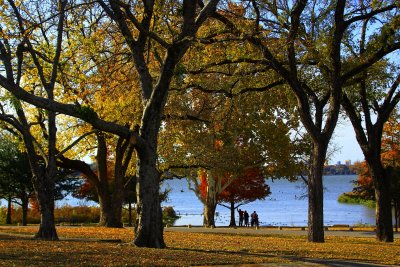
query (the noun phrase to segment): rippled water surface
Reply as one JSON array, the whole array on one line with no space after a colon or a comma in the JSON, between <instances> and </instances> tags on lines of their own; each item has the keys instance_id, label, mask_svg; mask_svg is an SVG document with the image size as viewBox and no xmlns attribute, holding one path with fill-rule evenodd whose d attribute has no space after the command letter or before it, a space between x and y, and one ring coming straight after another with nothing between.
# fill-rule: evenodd
<instances>
[{"instance_id":1,"label":"rippled water surface","mask_svg":"<svg viewBox=\"0 0 400 267\"><path fill-rule=\"evenodd\" d=\"M259 215L261 225L272 225L303 226L307 225L307 198L303 196L307 193L301 181L291 182L283 180L268 180L272 194L265 199L253 202L239 207L243 210L247 210L250 213L256 210ZM351 191L353 187L352 182L358 177L354 175L346 176L324 176L324 225L345 224L353 225L356 224L375 224L375 210L362 205L342 204L337 201L338 196L343 193ZM176 212L180 214L181 218L176 221L175 225L184 225L188 224L197 225L202 225L203 219L203 205L198 199L194 193L188 189L188 185L186 180L169 180L164 183L163 187L167 187L171 188L168 201L161 204L164 206L173 206ZM230 217L230 210L218 205L216 221L217 226L229 225Z\"/></svg>"}]
</instances>

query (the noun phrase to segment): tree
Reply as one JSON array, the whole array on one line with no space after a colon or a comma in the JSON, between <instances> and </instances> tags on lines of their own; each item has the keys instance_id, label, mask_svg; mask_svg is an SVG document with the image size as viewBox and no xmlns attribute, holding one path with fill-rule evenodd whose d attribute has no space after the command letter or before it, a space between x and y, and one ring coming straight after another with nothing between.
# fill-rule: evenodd
<instances>
[{"instance_id":1,"label":"tree","mask_svg":"<svg viewBox=\"0 0 400 267\"><path fill-rule=\"evenodd\" d=\"M383 127L383 128L379 162L380 161L386 177L389 183L385 197L389 197L390 212L391 214L391 202L395 208L395 217L397 222L398 213L399 189L399 164L400 160L399 139L399 126L398 113L395 111L388 120ZM375 201L377 206L377 210L383 208L379 206L376 191L376 181L370 170L370 164L366 161L362 161L357 168L358 178L356 182L356 187L354 188L352 193L346 193L346 195L364 200L368 200ZM377 215L377 222L378 220L378 213ZM377 238L380 240L378 235ZM388 239L388 237L384 240Z\"/></svg>"},{"instance_id":2,"label":"tree","mask_svg":"<svg viewBox=\"0 0 400 267\"><path fill-rule=\"evenodd\" d=\"M374 68L371 67L367 70L363 70L357 77L356 85L351 87L343 93L343 106L353 126L357 140L363 152L375 189L375 197L377 205L376 214L376 224L377 228L376 235L378 241L393 242L393 231L391 205L391 195L390 188L391 184L390 177L385 171L381 153L382 149L382 137L384 126L393 111L400 100L400 90L398 89L400 81L400 73L392 68L385 62L383 62ZM361 9L362 16L367 17L362 21L361 36L359 39L360 47L358 53L350 57L363 61L369 61L371 57L375 57L377 53L374 48L377 46L384 48L400 45L398 34L400 27L399 19L398 15L390 15L391 21L381 27L381 34L377 34L369 36L368 33L372 27L376 28L376 23L373 19L366 15L370 12L371 8L362 4ZM376 120L373 122L375 116L376 114Z\"/></svg>"},{"instance_id":3,"label":"tree","mask_svg":"<svg viewBox=\"0 0 400 267\"><path fill-rule=\"evenodd\" d=\"M34 194L31 178L31 173L27 154L20 151L17 144L11 141L12 137L6 134L1 135L2 140L0 143L0 195L7 197L8 205L7 224L11 224L11 215L10 211L12 202L21 206L22 210L22 225L27 225L27 219L29 200Z\"/></svg>"},{"instance_id":4,"label":"tree","mask_svg":"<svg viewBox=\"0 0 400 267\"><path fill-rule=\"evenodd\" d=\"M28 19L25 25L23 14L30 16L29 11L34 7L34 3L27 3L23 10L19 7L21 3L17 4L13 1L8 1L8 5L4 6L4 12L9 16L2 16L2 25L7 25L7 29L1 28L2 36L0 44L0 57L2 61L2 65L7 82L12 84L18 87L23 86L28 90L33 90L38 87L44 90L39 90L41 95L45 94L47 100L54 101L54 93L58 71L58 66L62 47L61 47L66 1L61 1L55 9L59 13L46 23L42 21L38 24L41 29L51 25L58 30L56 35L54 49L48 58L41 58L40 50L44 51L46 48L41 45L47 40L43 40L39 44L35 44L28 38L29 26ZM55 227L54 216L54 201L55 179L57 170L55 161L56 127L56 114L53 110L48 112L47 121L48 132L47 139L47 155L42 155L43 162L39 161L42 157L38 155L38 151L43 152L38 146L25 113L23 104L12 96L10 96L12 106L15 110L16 116L6 114L3 104L1 119L19 131L23 138L25 145L32 173L32 181L39 204L41 216L41 223L38 232L35 236L40 239L57 240L58 238ZM25 52L31 56L29 63L36 67L37 74L30 83L24 79L31 77L30 73L22 73L23 66L29 62L24 62L24 54ZM37 37L32 31L30 37ZM3 84L3 88L10 87ZM51 7L50 3L44 6Z\"/></svg>"},{"instance_id":5,"label":"tree","mask_svg":"<svg viewBox=\"0 0 400 267\"><path fill-rule=\"evenodd\" d=\"M127 192L126 188L130 179L127 175L133 152L133 148L127 141L122 138L117 139L108 137L102 132L96 133L97 142L96 163L91 165L81 160L71 159L64 157L60 157L59 165L79 171L85 179L80 191L76 196L88 197L100 204L100 220L99 225L110 227L122 227L121 217L122 215L122 206ZM95 165L95 169L91 168Z\"/></svg>"},{"instance_id":6,"label":"tree","mask_svg":"<svg viewBox=\"0 0 400 267\"><path fill-rule=\"evenodd\" d=\"M82 119L100 130L120 136L124 141L134 146L138 157L137 171L138 175L138 203L139 223L135 229L136 233L134 243L138 246L164 248L162 216L158 192L160 174L157 169L157 139L163 111L167 98L171 81L174 76L174 70L179 61L186 52L192 43L198 30L206 19L214 12L219 1L215 0L208 1L205 5L202 1L186 1L178 2L165 6L154 1L145 1L138 3L126 4L115 1L97 1L104 11L114 23L120 34L124 37L125 43L129 50L137 72L139 76L144 109L139 125L130 127L101 119L92 109L73 104L66 104L28 93L16 82L12 71L0 76L0 84L20 99L42 108L55 112L59 112ZM146 55L150 55L151 51L146 48L153 48L153 44L159 48L155 54L156 58L159 59L159 67L152 72L146 60ZM164 14L176 14L175 9L181 10L181 20L172 17L161 21L158 12L162 10ZM4 65L10 65L11 50L3 49L2 61ZM169 22L176 23L176 27L170 28L171 32L157 33L161 28L155 27L163 24L168 27ZM164 9L171 9L170 13ZM164 57L159 55L164 52ZM161 36L167 36L164 40Z\"/></svg>"},{"instance_id":7,"label":"tree","mask_svg":"<svg viewBox=\"0 0 400 267\"><path fill-rule=\"evenodd\" d=\"M254 48L230 34L223 23L216 21L209 21L206 26L199 31L200 41L194 45L180 63L176 79L173 84L173 90L165 111L164 127L160 133L160 164L169 177L171 172L181 177L190 177L195 193L204 204L204 225L215 226L214 216L218 195L247 168L261 165L266 176L291 177L296 172L298 160L294 152L298 141L292 138L298 126L296 114L289 112L293 107L280 80L264 66L252 63L259 62L251 57L258 57ZM202 195L199 189L203 180L208 180L203 183L206 194ZM256 74L259 80L253 79ZM263 83L270 82L267 86ZM225 177L229 173L229 179Z\"/></svg>"},{"instance_id":8,"label":"tree","mask_svg":"<svg viewBox=\"0 0 400 267\"><path fill-rule=\"evenodd\" d=\"M252 93L228 97L218 91L230 86L228 82L219 82L221 89L217 89L213 94L212 86L207 83L214 83L209 71L200 86L200 79L190 93L174 98L174 107L168 115L164 129L161 133L162 140L167 140L171 143L161 143L163 164L168 172L183 177L189 177L192 182L192 189L204 205L204 226L215 226L214 215L219 196L227 187L250 168L262 168L265 177L291 177L298 173L298 167L295 152L296 145L291 138L291 125L290 120L285 120L285 113L280 102L273 101L280 96L274 91L270 93ZM256 101L263 103L263 109L260 111ZM275 111L280 112L281 117L277 116Z\"/></svg>"},{"instance_id":9,"label":"tree","mask_svg":"<svg viewBox=\"0 0 400 267\"><path fill-rule=\"evenodd\" d=\"M289 86L296 96L298 104L298 110L302 123L312 140L312 150L309 164L308 185L309 216L308 221L308 240L312 242L324 242L323 205L323 186L322 182L323 168L329 143L338 119L342 95L343 87L352 82L355 77L379 61L386 55L399 48L399 43L382 44L376 45L366 61L355 61L347 57L348 34L359 32L359 22L367 18L373 19L387 15L388 20L381 20L386 26L397 20L389 15L396 12L397 7L394 1L376 4L371 1L369 11L365 14L360 14L360 3L339 0L323 2L295 1L291 4L286 2L266 1L252 1L250 6L244 0L242 5L252 9L246 12L249 21L253 22L253 32L244 32L227 17L220 18L238 36L242 36L262 53L264 64L274 70ZM392 31L381 31L380 37L389 40L396 33Z\"/></svg>"},{"instance_id":10,"label":"tree","mask_svg":"<svg viewBox=\"0 0 400 267\"><path fill-rule=\"evenodd\" d=\"M266 183L266 178L262 172L259 168L250 168L245 170L243 175L237 178L220 194L219 199L219 204L225 207L230 209L231 213L231 217L229 226L236 226L235 219L235 210L242 205L252 202L258 199L263 199L271 194L270 187ZM220 202L225 202L230 204L230 206L225 205Z\"/></svg>"},{"instance_id":11,"label":"tree","mask_svg":"<svg viewBox=\"0 0 400 267\"><path fill-rule=\"evenodd\" d=\"M0 194L8 197L9 206L14 203L22 207L22 225L27 225L28 218L27 217L30 200L33 198L37 200L34 190L31 177L32 173L29 164L29 160L26 152L20 149L23 144L13 139L17 138L8 134L2 134L2 141L0 144ZM74 175L73 171L63 169L59 169L55 178L55 200L61 200L69 193L75 190L80 185L80 181ZM9 223L11 223L11 218L8 219Z\"/></svg>"}]
</instances>

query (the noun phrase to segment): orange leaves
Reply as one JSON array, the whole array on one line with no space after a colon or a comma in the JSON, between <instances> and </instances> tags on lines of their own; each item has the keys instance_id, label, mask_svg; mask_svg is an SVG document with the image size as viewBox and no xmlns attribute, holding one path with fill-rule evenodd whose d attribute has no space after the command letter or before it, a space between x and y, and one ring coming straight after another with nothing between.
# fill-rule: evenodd
<instances>
[{"instance_id":1,"label":"orange leaves","mask_svg":"<svg viewBox=\"0 0 400 267\"><path fill-rule=\"evenodd\" d=\"M382 140L382 152L381 154L382 160L385 165L389 165L395 167L400 165L400 113L394 111L393 114L385 125L384 128Z\"/></svg>"},{"instance_id":2,"label":"orange leaves","mask_svg":"<svg viewBox=\"0 0 400 267\"><path fill-rule=\"evenodd\" d=\"M356 263L360 261L387 265L400 263L400 257L397 252L400 248L400 243L398 239L392 244L385 244L377 242L372 238L328 237L325 243L313 243L307 242L305 236L270 236L254 235L170 232L165 232L165 240L168 248L162 250L136 247L130 244L133 239L133 230L121 228L117 229L94 227L58 227L59 238L76 238L74 240L54 242L31 240L18 237L7 236L2 234L16 232L33 235L38 228L34 227L0 227L0 249L2 253L1 266L26 266L30 265L41 266L94 266L178 266L207 265L232 265L256 263L290 263L294 266L303 265L305 261L301 258L313 258L338 261L344 260ZM92 242L96 239L121 239L124 243L98 242Z\"/></svg>"},{"instance_id":3,"label":"orange leaves","mask_svg":"<svg viewBox=\"0 0 400 267\"><path fill-rule=\"evenodd\" d=\"M215 140L214 145L214 147L216 151L220 151L221 150L223 145L223 141L221 140Z\"/></svg>"}]
</instances>

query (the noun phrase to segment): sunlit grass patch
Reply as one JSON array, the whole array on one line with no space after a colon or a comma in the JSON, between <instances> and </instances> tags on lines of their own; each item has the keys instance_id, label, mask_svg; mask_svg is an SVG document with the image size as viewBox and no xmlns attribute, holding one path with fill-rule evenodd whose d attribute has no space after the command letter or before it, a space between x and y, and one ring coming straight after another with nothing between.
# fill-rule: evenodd
<instances>
[{"instance_id":1,"label":"sunlit grass patch","mask_svg":"<svg viewBox=\"0 0 400 267\"><path fill-rule=\"evenodd\" d=\"M172 266L213 265L255 263L269 263L273 262L284 263L300 263L306 258L319 259L344 260L354 262L363 262L383 264L400 264L400 243L398 239L393 243L379 243L373 238L338 237L327 237L325 243L313 243L307 242L305 236L284 236L196 233L166 232L164 236L167 248L162 250L136 247L132 244L134 234L132 228L72 227L57 227L58 234L62 241L54 242L23 239L17 236L11 239L1 238L1 233L18 233L32 236L37 231L37 227L0 227L0 266L111 266ZM93 239L121 239L123 243L99 242L85 242Z\"/></svg>"}]
</instances>

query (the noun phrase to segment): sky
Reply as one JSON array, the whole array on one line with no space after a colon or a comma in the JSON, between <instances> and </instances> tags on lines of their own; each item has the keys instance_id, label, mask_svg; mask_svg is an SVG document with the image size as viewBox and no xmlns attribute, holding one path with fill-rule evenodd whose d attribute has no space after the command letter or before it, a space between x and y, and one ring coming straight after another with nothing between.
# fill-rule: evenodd
<instances>
[{"instance_id":1,"label":"sky","mask_svg":"<svg viewBox=\"0 0 400 267\"><path fill-rule=\"evenodd\" d=\"M331 141L338 149L338 151L334 153L329 161L329 164L336 164L339 160L343 164L345 160L349 160L353 163L356 161L363 161L364 157L362 152L356 139L354 131L350 121L342 119L340 119L334 133L334 135Z\"/></svg>"}]
</instances>

